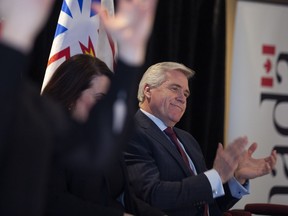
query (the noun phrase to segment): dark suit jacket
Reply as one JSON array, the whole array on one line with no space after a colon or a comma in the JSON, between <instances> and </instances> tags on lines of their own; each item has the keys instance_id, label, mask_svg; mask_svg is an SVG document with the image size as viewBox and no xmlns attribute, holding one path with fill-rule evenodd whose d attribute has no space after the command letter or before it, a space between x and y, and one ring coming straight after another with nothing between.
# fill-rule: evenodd
<instances>
[{"instance_id":1,"label":"dark suit jacket","mask_svg":"<svg viewBox=\"0 0 288 216\"><path fill-rule=\"evenodd\" d=\"M136 195L152 205L161 209L170 216L182 216L203 215L203 204L209 203L210 215L221 215L223 211L231 207L238 200L232 197L227 185L224 187L226 195L219 199L213 199L212 190L209 181L203 172L207 170L203 156L199 145L195 139L188 133L178 128L174 128L178 138L184 146L187 152L194 164L198 174L197 176L191 174L178 152L158 126L139 110L136 114L135 118L136 126L135 133L129 144L125 154L125 157L131 182L136 191Z\"/></svg>"},{"instance_id":2,"label":"dark suit jacket","mask_svg":"<svg viewBox=\"0 0 288 216\"><path fill-rule=\"evenodd\" d=\"M57 105L48 100L41 100L38 89L26 79L26 67L28 64L28 57L10 47L4 45L0 43L0 96L1 100L0 113L0 209L0 215L11 216L23 215L38 216L43 215L45 206L48 179L52 152L54 151L54 144L58 139L56 135L62 133L62 128L67 128L67 121L65 115Z\"/></svg>"},{"instance_id":3,"label":"dark suit jacket","mask_svg":"<svg viewBox=\"0 0 288 216\"><path fill-rule=\"evenodd\" d=\"M42 216L46 213L56 213L54 215L110 215L123 215L124 209L118 206L114 206L115 201L109 192L110 190L106 185L109 175L102 172L122 172L122 189L127 191L126 203L127 210L137 214L139 210L149 216L150 207L142 201L136 202L131 193L131 200L124 167L117 161L118 166L113 166L115 160L111 160L115 155L123 161L119 156L130 127L130 114L124 117L124 128L116 132L112 128L114 115L113 108L114 102L122 97L127 107L127 113L131 113L131 109L134 105L134 101L138 76L142 70L136 67L129 67L123 63L118 62L119 73L117 72L110 91L106 98L95 108L91 112L89 121L84 125L79 125L71 121L70 117L56 104L48 98L41 97L37 88L27 79L26 70L29 61L28 57L10 47L0 43L0 71L1 75L0 84L0 97L2 101L0 109L0 215L10 216ZM78 188L73 184L82 181L91 182L84 185L89 193L85 194L87 199L82 199L75 194L68 194L64 192L70 187ZM92 192L96 192L97 202L92 199ZM152 209L151 215L155 212L159 213L158 209ZM75 182L71 181L66 181L67 179L75 179ZM67 173L69 169L75 171ZM106 169L112 167L111 171ZM95 188L99 188L98 192Z\"/></svg>"}]
</instances>

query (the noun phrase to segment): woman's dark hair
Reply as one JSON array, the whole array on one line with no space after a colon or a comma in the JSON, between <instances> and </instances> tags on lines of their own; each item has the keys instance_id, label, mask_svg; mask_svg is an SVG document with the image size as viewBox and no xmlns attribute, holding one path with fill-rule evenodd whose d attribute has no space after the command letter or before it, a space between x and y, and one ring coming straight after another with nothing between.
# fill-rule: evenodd
<instances>
[{"instance_id":1,"label":"woman's dark hair","mask_svg":"<svg viewBox=\"0 0 288 216\"><path fill-rule=\"evenodd\" d=\"M91 85L91 80L96 76L104 75L111 79L112 79L113 73L104 62L97 58L87 54L78 54L71 57L64 62L58 67L45 87L42 92L42 95L50 97L61 104L68 109L73 105L80 96L82 91L89 88Z\"/></svg>"}]
</instances>

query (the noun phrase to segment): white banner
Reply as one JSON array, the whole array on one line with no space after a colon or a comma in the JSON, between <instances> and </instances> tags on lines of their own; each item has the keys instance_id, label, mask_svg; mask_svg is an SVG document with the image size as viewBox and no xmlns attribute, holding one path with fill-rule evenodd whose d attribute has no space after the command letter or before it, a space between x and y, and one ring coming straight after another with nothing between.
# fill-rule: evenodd
<instances>
[{"instance_id":1,"label":"white banner","mask_svg":"<svg viewBox=\"0 0 288 216\"><path fill-rule=\"evenodd\" d=\"M243 209L246 203L271 203L288 204L288 5L243 1L238 1L237 5L234 37L230 105L229 123L228 130L228 141L230 142L238 136L247 135L250 143L254 142L258 142L258 148L254 154L255 158L263 157L269 155L272 149L276 149L278 153L278 159L275 173L251 180L250 190L251 194L246 196L233 207Z\"/></svg>"}]
</instances>

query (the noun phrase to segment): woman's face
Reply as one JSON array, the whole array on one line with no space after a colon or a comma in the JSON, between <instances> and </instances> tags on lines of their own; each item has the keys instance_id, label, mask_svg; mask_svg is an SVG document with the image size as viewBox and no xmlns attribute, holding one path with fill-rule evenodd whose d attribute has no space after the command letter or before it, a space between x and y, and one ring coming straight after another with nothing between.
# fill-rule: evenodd
<instances>
[{"instance_id":1,"label":"woman's face","mask_svg":"<svg viewBox=\"0 0 288 216\"><path fill-rule=\"evenodd\" d=\"M89 113L91 109L107 92L110 86L110 80L107 76L103 75L99 75L101 76L96 76L92 79L90 88L87 89L83 91L82 92L80 96L77 100L72 110L72 117L81 122L85 122L88 119Z\"/></svg>"}]
</instances>

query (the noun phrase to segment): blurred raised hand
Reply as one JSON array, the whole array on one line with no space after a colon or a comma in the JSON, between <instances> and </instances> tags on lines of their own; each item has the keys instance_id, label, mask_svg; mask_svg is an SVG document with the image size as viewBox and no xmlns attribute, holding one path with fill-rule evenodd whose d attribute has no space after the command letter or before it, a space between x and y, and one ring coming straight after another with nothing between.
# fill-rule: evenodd
<instances>
[{"instance_id":1,"label":"blurred raised hand","mask_svg":"<svg viewBox=\"0 0 288 216\"><path fill-rule=\"evenodd\" d=\"M109 16L105 9L101 7L98 3L94 3L93 8L100 14L101 20L106 28L113 38L117 41L118 45L118 52L119 58L132 65L138 65L144 62L145 58L147 43L152 31L157 5L158 0L119 0L117 3L117 8L115 16Z\"/></svg>"},{"instance_id":2,"label":"blurred raised hand","mask_svg":"<svg viewBox=\"0 0 288 216\"><path fill-rule=\"evenodd\" d=\"M28 52L33 47L34 41L40 30L43 26L46 21L51 10L54 0L0 0L0 19L4 20L3 26L1 34L1 41L10 45L24 52Z\"/></svg>"}]
</instances>

